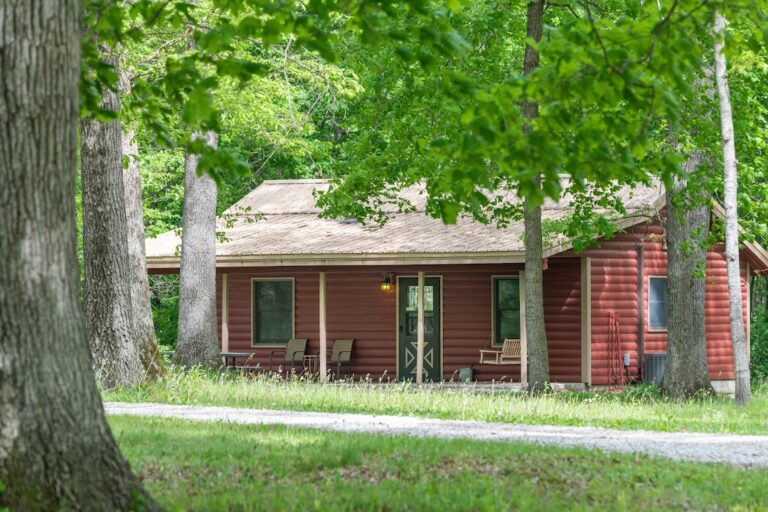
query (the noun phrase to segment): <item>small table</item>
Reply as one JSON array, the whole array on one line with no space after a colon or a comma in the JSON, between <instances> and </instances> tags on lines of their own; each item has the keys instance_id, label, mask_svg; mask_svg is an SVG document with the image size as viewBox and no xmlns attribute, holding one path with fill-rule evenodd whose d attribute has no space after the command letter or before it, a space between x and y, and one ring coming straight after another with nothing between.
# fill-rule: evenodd
<instances>
[{"instance_id":1,"label":"small table","mask_svg":"<svg viewBox=\"0 0 768 512\"><path fill-rule=\"evenodd\" d=\"M224 358L225 366L229 366L236 367L236 360L238 357L243 358L249 358L253 356L253 353L237 352L220 352L220 356ZM232 360L232 364L228 365L230 357Z\"/></svg>"},{"instance_id":2,"label":"small table","mask_svg":"<svg viewBox=\"0 0 768 512\"><path fill-rule=\"evenodd\" d=\"M315 373L318 369L319 365L319 355L303 355L303 367L304 371L311 374Z\"/></svg>"}]
</instances>

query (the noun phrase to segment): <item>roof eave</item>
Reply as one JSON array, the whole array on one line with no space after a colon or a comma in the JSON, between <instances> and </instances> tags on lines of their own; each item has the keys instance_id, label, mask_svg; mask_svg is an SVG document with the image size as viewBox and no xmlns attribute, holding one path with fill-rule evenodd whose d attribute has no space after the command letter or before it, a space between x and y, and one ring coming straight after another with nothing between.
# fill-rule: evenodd
<instances>
[{"instance_id":1,"label":"roof eave","mask_svg":"<svg viewBox=\"0 0 768 512\"><path fill-rule=\"evenodd\" d=\"M253 255L231 256L216 256L216 268L259 267L329 266L370 266L393 265L435 265L458 264L493 264L524 263L524 252L495 252L493 253L423 253L401 254L317 254L295 255ZM178 269L180 264L179 256L162 256L160 257L147 257L147 270L163 270Z\"/></svg>"},{"instance_id":2,"label":"roof eave","mask_svg":"<svg viewBox=\"0 0 768 512\"><path fill-rule=\"evenodd\" d=\"M768 270L768 251L759 244L760 243L741 240L744 247L748 252L752 263L755 265L752 270L756 272L764 272ZM713 213L718 217L724 220L725 218L725 212L723 206L717 201L713 200ZM739 225L739 232L743 234L744 230Z\"/></svg>"}]
</instances>

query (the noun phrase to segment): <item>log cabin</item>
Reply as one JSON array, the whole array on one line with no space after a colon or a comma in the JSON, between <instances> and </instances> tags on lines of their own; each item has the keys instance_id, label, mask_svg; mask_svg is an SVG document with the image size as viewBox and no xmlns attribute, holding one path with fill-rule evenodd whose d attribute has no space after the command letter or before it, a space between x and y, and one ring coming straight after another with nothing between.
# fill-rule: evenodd
<instances>
[{"instance_id":1,"label":"log cabin","mask_svg":"<svg viewBox=\"0 0 768 512\"><path fill-rule=\"evenodd\" d=\"M387 380L456 381L461 369L471 368L475 381L524 381L524 365L479 364L480 350L500 349L505 339L525 339L523 222L513 222L504 229L462 218L450 226L425 214L426 199L418 187L401 192L416 208L406 213L386 206L388 221L383 226L320 217L315 195L328 189L326 180L267 180L221 215L216 255L218 322L221 350L252 353L252 361L266 366L270 352L295 337L308 339L307 354L318 354L323 365L334 339L354 339L350 372L355 376ZM614 220L620 231L577 253L563 236L544 243L544 310L552 382L595 387L660 378L666 351L667 260L664 228L664 192L662 186L637 186L619 191L626 213ZM726 265L722 246L708 250L706 269L706 338L710 377L717 392L733 391L734 367L728 315ZM146 241L147 264L149 273L178 273L180 240L176 231ZM741 252L743 312L749 331L749 274L768 271L768 253L756 243L745 243ZM544 204L543 219L557 220L570 212L570 196ZM717 206L712 215L723 213Z\"/></svg>"}]
</instances>

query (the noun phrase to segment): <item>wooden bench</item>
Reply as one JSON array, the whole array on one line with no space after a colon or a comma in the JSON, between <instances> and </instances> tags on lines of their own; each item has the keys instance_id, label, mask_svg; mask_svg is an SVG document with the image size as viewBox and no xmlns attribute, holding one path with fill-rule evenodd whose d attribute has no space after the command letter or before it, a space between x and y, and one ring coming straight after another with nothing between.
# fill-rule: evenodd
<instances>
[{"instance_id":1,"label":"wooden bench","mask_svg":"<svg viewBox=\"0 0 768 512\"><path fill-rule=\"evenodd\" d=\"M517 339L505 339L501 350L480 350L480 364L505 365L522 365L521 340Z\"/></svg>"}]
</instances>

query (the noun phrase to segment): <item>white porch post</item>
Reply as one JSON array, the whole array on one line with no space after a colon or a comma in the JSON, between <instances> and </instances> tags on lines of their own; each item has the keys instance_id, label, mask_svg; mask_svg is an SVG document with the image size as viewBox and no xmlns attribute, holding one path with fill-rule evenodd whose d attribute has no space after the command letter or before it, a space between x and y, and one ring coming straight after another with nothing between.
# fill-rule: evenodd
<instances>
[{"instance_id":1,"label":"white porch post","mask_svg":"<svg viewBox=\"0 0 768 512\"><path fill-rule=\"evenodd\" d=\"M229 352L229 340L228 317L228 273L222 273L221 312L221 342L222 352Z\"/></svg>"},{"instance_id":2,"label":"white porch post","mask_svg":"<svg viewBox=\"0 0 768 512\"><path fill-rule=\"evenodd\" d=\"M525 272L520 270L519 275L520 299L520 326L521 348L521 384L525 387L528 383L528 364L527 341L526 321L525 300L526 293L525 278Z\"/></svg>"},{"instance_id":3,"label":"white porch post","mask_svg":"<svg viewBox=\"0 0 768 512\"><path fill-rule=\"evenodd\" d=\"M585 256L581 258L581 360L582 382L590 386L592 385L591 370L592 365L591 360L592 319L591 302L591 258Z\"/></svg>"},{"instance_id":4,"label":"white porch post","mask_svg":"<svg viewBox=\"0 0 768 512\"><path fill-rule=\"evenodd\" d=\"M326 310L326 276L324 271L319 272L319 341L320 345L319 352L319 377L321 382L325 382L327 379L327 355Z\"/></svg>"},{"instance_id":5,"label":"white porch post","mask_svg":"<svg viewBox=\"0 0 768 512\"><path fill-rule=\"evenodd\" d=\"M425 279L424 272L420 271L418 274L418 290L417 309L418 313L417 322L417 347L416 382L419 384L423 383L423 371L424 349L424 287Z\"/></svg>"}]
</instances>

